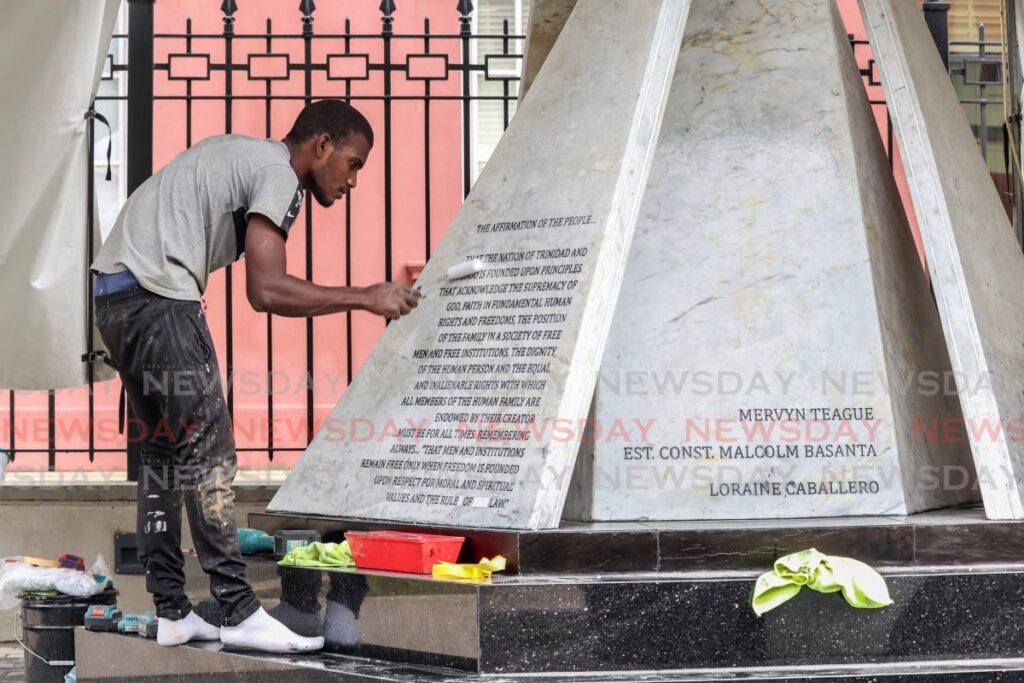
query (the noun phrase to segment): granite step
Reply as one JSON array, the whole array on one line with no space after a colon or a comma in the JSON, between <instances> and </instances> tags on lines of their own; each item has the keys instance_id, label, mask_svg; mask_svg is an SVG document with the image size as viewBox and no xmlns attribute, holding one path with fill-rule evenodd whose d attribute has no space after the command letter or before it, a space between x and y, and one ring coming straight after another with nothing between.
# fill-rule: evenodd
<instances>
[{"instance_id":1,"label":"granite step","mask_svg":"<svg viewBox=\"0 0 1024 683\"><path fill-rule=\"evenodd\" d=\"M812 547L828 554L854 557L873 566L892 567L985 563L1024 563L1024 522L987 520L980 505L901 516L836 517L811 519L671 522L661 521L588 523L564 521L557 530L516 530L435 526L255 512L249 516L249 525L272 534L283 529L312 529L320 532L325 541L342 541L346 531L384 529L455 535L467 538L459 561L470 562L500 554L508 559L507 574L536 575L621 572L668 572L715 570L755 570L769 568L778 556Z\"/></svg>"},{"instance_id":2,"label":"granite step","mask_svg":"<svg viewBox=\"0 0 1024 683\"><path fill-rule=\"evenodd\" d=\"M763 680L782 681L880 681L896 683L900 681L1009 681L1024 678L1024 658L900 662L883 664L774 667L733 667L659 671L586 672L561 675L490 676L435 668L410 666L333 654L288 657L226 652L217 645L191 645L178 648L162 648L153 641L115 634L96 633L79 630L76 634L78 680L84 683L189 683L195 679L210 683L276 683L282 680L293 680L305 683L471 683L475 681L498 683L671 683L687 681Z\"/></svg>"},{"instance_id":3,"label":"granite step","mask_svg":"<svg viewBox=\"0 0 1024 683\"><path fill-rule=\"evenodd\" d=\"M256 588L270 612L305 635L324 635L333 653L418 666L433 666L489 675L711 669L724 667L893 666L905 662L1016 658L1024 652L1024 629L1017 627L1024 615L1024 564L975 565L880 568L896 604L880 610L851 609L838 594L822 594L806 589L789 602L762 617L754 617L749 600L757 571L653 572L497 577L483 584L452 582L405 574L354 570L325 571L267 566L255 567Z\"/></svg>"}]
</instances>

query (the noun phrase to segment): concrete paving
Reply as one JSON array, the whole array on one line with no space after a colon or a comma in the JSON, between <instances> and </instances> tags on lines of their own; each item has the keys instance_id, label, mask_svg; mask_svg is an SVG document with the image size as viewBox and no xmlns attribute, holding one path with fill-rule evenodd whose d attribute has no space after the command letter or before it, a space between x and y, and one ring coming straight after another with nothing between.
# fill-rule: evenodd
<instances>
[{"instance_id":1,"label":"concrete paving","mask_svg":"<svg viewBox=\"0 0 1024 683\"><path fill-rule=\"evenodd\" d=\"M24 662L22 649L18 644L0 643L0 683L24 683L25 679L24 670Z\"/></svg>"}]
</instances>

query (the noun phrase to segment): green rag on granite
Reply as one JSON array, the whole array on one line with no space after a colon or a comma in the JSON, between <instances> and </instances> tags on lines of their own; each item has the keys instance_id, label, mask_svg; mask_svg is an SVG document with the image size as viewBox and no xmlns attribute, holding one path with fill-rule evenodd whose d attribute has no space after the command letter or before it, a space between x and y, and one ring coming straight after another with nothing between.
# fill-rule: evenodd
<instances>
[{"instance_id":1,"label":"green rag on granite","mask_svg":"<svg viewBox=\"0 0 1024 683\"><path fill-rule=\"evenodd\" d=\"M871 567L859 561L849 558L826 555L812 548L778 558L774 564L774 570L763 574L757 579L752 599L752 606L758 617L791 599L805 586L823 593L840 592L850 605L857 608L879 608L892 604L884 579Z\"/></svg>"},{"instance_id":2,"label":"green rag on granite","mask_svg":"<svg viewBox=\"0 0 1024 683\"><path fill-rule=\"evenodd\" d=\"M308 545L291 550L279 561L280 565L310 568L325 568L354 567L355 563L347 540L340 544L315 542Z\"/></svg>"}]
</instances>

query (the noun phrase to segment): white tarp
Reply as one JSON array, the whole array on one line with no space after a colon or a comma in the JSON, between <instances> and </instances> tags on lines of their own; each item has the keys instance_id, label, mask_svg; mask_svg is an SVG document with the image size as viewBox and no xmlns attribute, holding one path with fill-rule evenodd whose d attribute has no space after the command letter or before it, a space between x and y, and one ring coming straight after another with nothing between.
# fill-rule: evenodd
<instances>
[{"instance_id":1,"label":"white tarp","mask_svg":"<svg viewBox=\"0 0 1024 683\"><path fill-rule=\"evenodd\" d=\"M86 383L86 365L80 358L87 349L87 266L87 184L92 162L88 157L86 112L97 90L120 0L5 0L0 28L0 145L4 161L0 177L0 209L5 217L0 224L0 389L44 389L77 386ZM111 377L103 364L97 364L97 378Z\"/></svg>"}]
</instances>

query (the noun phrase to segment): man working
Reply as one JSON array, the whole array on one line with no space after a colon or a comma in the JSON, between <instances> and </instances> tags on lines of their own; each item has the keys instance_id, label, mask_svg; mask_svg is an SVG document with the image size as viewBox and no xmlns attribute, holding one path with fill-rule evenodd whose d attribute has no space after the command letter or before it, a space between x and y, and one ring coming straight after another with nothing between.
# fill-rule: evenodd
<instances>
[{"instance_id":1,"label":"man working","mask_svg":"<svg viewBox=\"0 0 1024 683\"><path fill-rule=\"evenodd\" d=\"M139 187L130 197L92 267L97 276L95 289L96 321L136 416L143 424L138 500L139 553L159 618L158 643L172 646L194 640L222 640L225 645L274 652L306 652L322 648L323 638L301 638L262 610L247 579L237 537L231 486L236 470L235 445L215 353L200 301L211 273L245 256L247 299L256 310L285 316L306 317L360 309L395 319L415 308L419 294L398 283L382 283L365 288L324 287L287 275L285 242L307 190L325 208L349 193L374 144L372 128L359 112L340 100L323 100L305 107L284 141L228 135L209 138L182 153ZM200 563L210 577L212 593L223 609L223 627L217 628L195 615L185 594L181 534L182 497Z\"/></svg>"}]
</instances>

